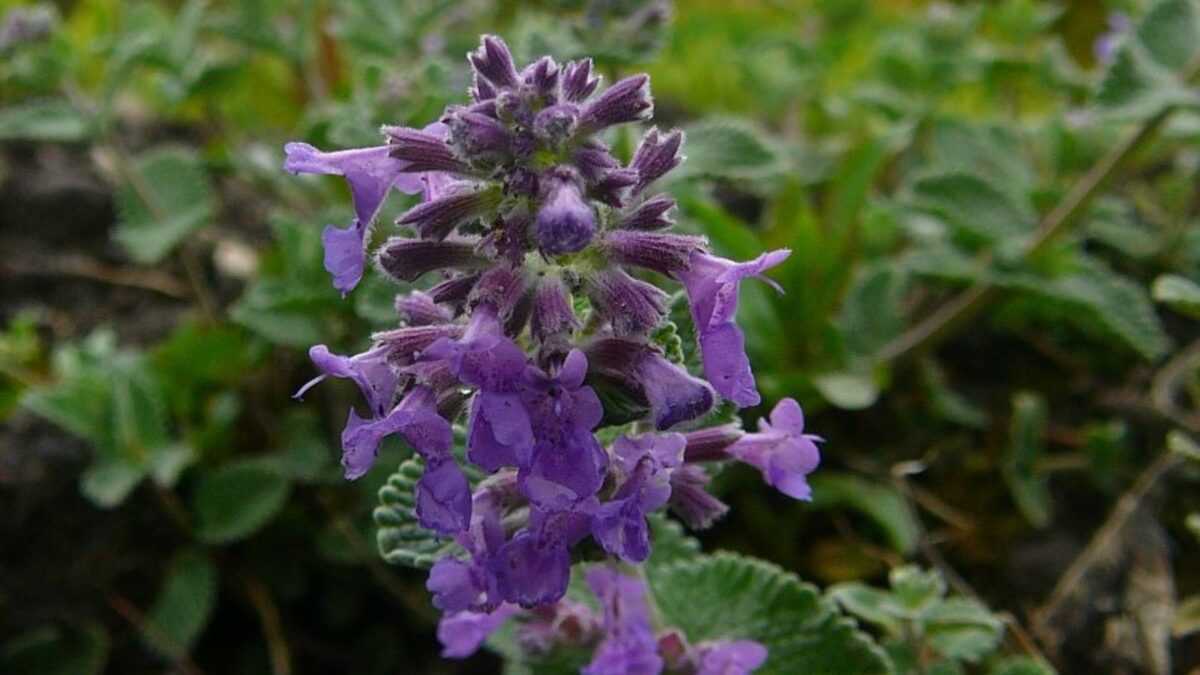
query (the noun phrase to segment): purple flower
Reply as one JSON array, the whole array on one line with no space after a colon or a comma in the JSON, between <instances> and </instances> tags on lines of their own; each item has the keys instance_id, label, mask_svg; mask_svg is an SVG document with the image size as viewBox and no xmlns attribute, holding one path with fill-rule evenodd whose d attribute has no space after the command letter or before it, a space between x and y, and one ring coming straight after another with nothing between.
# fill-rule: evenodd
<instances>
[{"instance_id":1,"label":"purple flower","mask_svg":"<svg viewBox=\"0 0 1200 675\"><path fill-rule=\"evenodd\" d=\"M682 422L699 418L712 408L715 397L711 387L705 382L692 376L682 367L667 360L654 348L642 342L618 338L603 338L592 342L588 350L598 373L623 387L635 396L640 395L650 405L650 418L658 430L664 430Z\"/></svg>"},{"instance_id":2,"label":"purple flower","mask_svg":"<svg viewBox=\"0 0 1200 675\"><path fill-rule=\"evenodd\" d=\"M685 440L681 434L651 434L637 438L621 437L612 445L617 464L627 476L610 501L601 505L593 517L591 529L593 536L609 553L629 562L643 562L650 554L649 530L645 516L665 505L671 493L670 477L673 471L682 465Z\"/></svg>"},{"instance_id":3,"label":"purple flower","mask_svg":"<svg viewBox=\"0 0 1200 675\"><path fill-rule=\"evenodd\" d=\"M465 531L455 534L455 540L469 555L468 559L445 558L437 562L430 571L426 589L433 593L433 605L447 614L465 610L489 612L500 604L500 595L492 568L492 559L505 544L505 533L501 522L515 489L515 480L511 473L499 473L485 480L472 496L470 527Z\"/></svg>"},{"instance_id":4,"label":"purple flower","mask_svg":"<svg viewBox=\"0 0 1200 675\"><path fill-rule=\"evenodd\" d=\"M299 399L311 388L330 376L350 379L356 383L362 392L373 415L381 416L391 407L398 383L398 377L388 362L389 347L378 345L363 353L348 357L331 353L325 345L316 345L309 350L310 358L323 374L305 384L293 397Z\"/></svg>"},{"instance_id":5,"label":"purple flower","mask_svg":"<svg viewBox=\"0 0 1200 675\"><path fill-rule=\"evenodd\" d=\"M506 621L521 611L516 606L506 604L496 608L492 613L473 612L467 611L443 617L439 622L436 635L443 646L441 655L445 658L461 659L473 655L490 635Z\"/></svg>"},{"instance_id":6,"label":"purple flower","mask_svg":"<svg viewBox=\"0 0 1200 675\"><path fill-rule=\"evenodd\" d=\"M548 376L532 366L527 370L523 398L524 405L529 415L535 441L528 463L522 462L519 479L523 493L537 507L551 511L559 511L573 507L599 490L607 471L607 456L592 432L602 419L603 409L599 399L591 387L582 385L589 365L582 351L572 350L555 376Z\"/></svg>"},{"instance_id":7,"label":"purple flower","mask_svg":"<svg viewBox=\"0 0 1200 675\"><path fill-rule=\"evenodd\" d=\"M395 304L396 311L409 326L424 326L434 324L445 324L452 320L453 314L449 309L437 303L426 293L415 289L407 294L396 295Z\"/></svg>"},{"instance_id":8,"label":"purple flower","mask_svg":"<svg viewBox=\"0 0 1200 675\"><path fill-rule=\"evenodd\" d=\"M727 448L728 454L734 458L754 466L762 472L765 481L791 497L803 500L811 500L811 490L805 477L818 467L820 456L816 443L823 440L816 436L804 434L804 416L799 404L791 398L780 400L770 415L770 421L760 420L758 432L746 434Z\"/></svg>"},{"instance_id":9,"label":"purple flower","mask_svg":"<svg viewBox=\"0 0 1200 675\"><path fill-rule=\"evenodd\" d=\"M779 287L762 275L766 270L783 262L791 253L788 249L780 249L762 255L752 261L740 263L700 253L692 254L690 268L677 274L677 278L683 283L689 297L692 317L698 334L705 374L717 392L740 407L757 405L761 401L745 350L744 334L734 321L737 308L739 283L745 278L755 277Z\"/></svg>"},{"instance_id":10,"label":"purple flower","mask_svg":"<svg viewBox=\"0 0 1200 675\"><path fill-rule=\"evenodd\" d=\"M530 510L529 525L498 550L492 560L490 569L493 574L501 599L528 607L548 604L560 600L566 591L570 576L571 559L569 548L587 535L590 516L596 505L593 498L575 505L575 511L548 512L534 506Z\"/></svg>"},{"instance_id":11,"label":"purple flower","mask_svg":"<svg viewBox=\"0 0 1200 675\"><path fill-rule=\"evenodd\" d=\"M325 268L334 276L334 286L344 295L354 288L361 279L365 263L365 239L368 231L390 189L394 187L405 193L414 194L426 191L428 183L417 173L410 173L409 162L392 157L390 145L325 153L306 143L294 142L285 145L285 170L298 174L307 173L344 176L350 186L355 210L355 219L348 228L340 229L331 225L326 227L322 234L322 242L325 248ZM441 125L432 125L424 132L432 138L439 133L444 133Z\"/></svg>"},{"instance_id":12,"label":"purple flower","mask_svg":"<svg viewBox=\"0 0 1200 675\"><path fill-rule=\"evenodd\" d=\"M747 675L762 666L768 657L768 650L760 643L750 640L738 640L736 641L726 641L706 642L696 645L689 657L696 667L695 675Z\"/></svg>"},{"instance_id":13,"label":"purple flower","mask_svg":"<svg viewBox=\"0 0 1200 675\"><path fill-rule=\"evenodd\" d=\"M495 471L506 466L515 466L526 462L535 442L530 421L520 394L527 367L527 359L519 347L504 335L497 313L491 304L480 304L477 308L461 340L440 340L424 351L422 359L446 360L455 376L463 383L479 388L472 402L467 458L488 471Z\"/></svg>"},{"instance_id":14,"label":"purple flower","mask_svg":"<svg viewBox=\"0 0 1200 675\"><path fill-rule=\"evenodd\" d=\"M580 251L590 243L596 231L596 218L592 207L584 201L579 187L573 180L551 180L549 189L544 194L543 201L535 222L535 230L541 250L548 255L558 255Z\"/></svg>"},{"instance_id":15,"label":"purple flower","mask_svg":"<svg viewBox=\"0 0 1200 675\"><path fill-rule=\"evenodd\" d=\"M1096 39L1093 49L1096 60L1102 64L1110 64L1116 59L1117 51L1127 35L1133 31L1133 24L1129 16L1123 12L1115 11L1108 14L1107 21L1109 30Z\"/></svg>"},{"instance_id":16,"label":"purple flower","mask_svg":"<svg viewBox=\"0 0 1200 675\"><path fill-rule=\"evenodd\" d=\"M450 424L437 413L435 393L427 387L417 386L393 410L382 417L371 420L361 418L352 410L342 436L344 465L347 479L355 479L366 473L374 461L383 437L399 433L427 463L426 472L418 482L416 489L417 513L421 525L447 535L466 530L469 523L471 508L470 487L450 453L453 433Z\"/></svg>"},{"instance_id":17,"label":"purple flower","mask_svg":"<svg viewBox=\"0 0 1200 675\"><path fill-rule=\"evenodd\" d=\"M610 567L596 567L587 572L587 583L604 608L604 624L605 636L595 652L592 661L580 671L585 675L658 675L663 670L663 659L659 656L645 599L646 588L640 580L623 576Z\"/></svg>"}]
</instances>

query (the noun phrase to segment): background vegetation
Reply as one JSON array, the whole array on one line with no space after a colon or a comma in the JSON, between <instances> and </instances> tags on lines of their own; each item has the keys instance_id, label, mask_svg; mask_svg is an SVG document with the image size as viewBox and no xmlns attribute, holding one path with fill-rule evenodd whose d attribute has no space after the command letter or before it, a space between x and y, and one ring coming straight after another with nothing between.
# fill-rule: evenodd
<instances>
[{"instance_id":1,"label":"background vegetation","mask_svg":"<svg viewBox=\"0 0 1200 675\"><path fill-rule=\"evenodd\" d=\"M751 470L729 469L717 481L732 514L699 538L706 550L725 549L762 557L818 586L828 607L856 617L886 647L898 672L1194 672L1200 662L1200 496L1196 488L1200 427L1200 120L1196 87L1200 8L1190 0L930 2L914 0L686 0L664 21L665 3L568 0L63 0L52 4L9 3L0 36L0 670L5 673L466 673L500 668L491 654L463 663L440 661L421 572L387 565L377 552L371 515L386 469L349 485L340 478L336 437L351 388L323 387L301 406L289 397L313 372L304 350L321 341L349 351L394 320L392 285L376 277L342 301L321 266L320 226L349 220L348 196L339 180L300 180L281 171L283 141L300 138L328 148L377 144L380 123L421 126L466 94L464 55L485 31L503 35L521 57L595 55L607 76L649 71L661 125L686 127L688 162L672 175L682 221L734 258L786 245L794 254L776 275L787 295L745 289L741 314L766 400L748 424L785 394L801 399L813 430L828 439L810 505L768 493ZM397 442L380 463L395 467L408 453ZM382 222L406 206L397 194Z\"/></svg>"}]
</instances>

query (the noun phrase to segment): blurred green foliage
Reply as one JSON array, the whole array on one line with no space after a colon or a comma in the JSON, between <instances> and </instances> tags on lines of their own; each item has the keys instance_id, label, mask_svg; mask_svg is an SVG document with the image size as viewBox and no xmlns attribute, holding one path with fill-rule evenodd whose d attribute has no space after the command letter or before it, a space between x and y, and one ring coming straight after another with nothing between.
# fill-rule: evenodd
<instances>
[{"instance_id":1,"label":"blurred green foliage","mask_svg":"<svg viewBox=\"0 0 1200 675\"><path fill-rule=\"evenodd\" d=\"M708 236L719 253L742 259L782 246L794 253L773 275L788 293L747 287L740 317L766 400L797 395L828 443L811 508L767 498L740 469L716 478L733 512L704 542L773 560L779 568L728 554L679 566L659 602L701 633L721 616L691 612L687 592L733 582L744 597L792 593L803 616L753 616L753 621L825 622L836 633L856 616L883 644L898 672L1038 673L1049 667L978 600L948 594L941 576L901 566L939 546L994 610L1023 611L1051 590L1019 580L1041 561L1030 548L1053 537L1080 544L1176 429L1200 430L1197 326L1200 309L1200 122L1196 85L1200 8L1191 0L1128 2L845 0L643 2L430 0L78 0L39 6L52 27L37 39L0 46L0 136L8 181L39 148L68 148L79 171L99 177L115 215L102 242L5 239L6 247L103 262L97 284L132 284L172 320L134 331L143 313L121 314L117 325L57 321L53 311L85 315L75 304L57 305L38 284L5 280L0 349L0 450L21 455L8 483L33 486L0 498L4 529L0 671L25 673L180 672L472 672L496 667L486 656L459 668L438 661L421 576L381 564L369 515L387 472L345 485L336 466L337 431L350 391L333 384L299 407L287 397L312 374L302 351L315 342L350 349L393 320L393 286L374 277L343 301L321 267L320 226L346 220L348 197L336 181L300 180L281 171L282 142L300 138L328 148L375 144L381 123L422 126L466 94L463 57L483 31L503 34L520 57L594 55L608 79L639 69L651 73L659 124L686 128L688 161L670 178L684 227ZM44 475L66 473L86 501L71 501L104 552L93 570L39 568L12 555L18 537L39 528L72 532ZM87 442L87 460L66 466L15 430L29 426L54 441L29 412ZM1110 9L1142 18L1103 64L1092 55ZM19 584L35 572L72 578L40 605L17 602ZM1197 542L1182 540L1176 584L1182 594L1200 592ZM1196 654L1194 594L1175 624L1181 664ZM1171 499L1161 527L1183 533L1185 514L1200 510L1194 491ZM1069 673L1097 667L1088 655L1050 654ZM381 463L397 465L408 453L396 444ZM394 196L381 223L409 203ZM791 573L835 585L825 593ZM1070 559L1045 561L1060 573Z\"/></svg>"}]
</instances>

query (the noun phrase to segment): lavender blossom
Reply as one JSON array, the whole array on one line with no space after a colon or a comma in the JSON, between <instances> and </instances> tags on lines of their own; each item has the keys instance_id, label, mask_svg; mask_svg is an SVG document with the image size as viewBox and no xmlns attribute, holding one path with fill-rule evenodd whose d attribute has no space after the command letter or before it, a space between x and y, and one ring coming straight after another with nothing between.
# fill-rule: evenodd
<instances>
[{"instance_id":1,"label":"lavender blossom","mask_svg":"<svg viewBox=\"0 0 1200 675\"><path fill-rule=\"evenodd\" d=\"M816 443L823 441L820 437L804 434L804 416L799 404L792 399L782 399L770 414L770 421L760 420L758 433L748 433L728 447L727 451L730 456L753 466L761 471L766 482L793 498L804 500L811 500L811 490L805 477L819 466L820 457Z\"/></svg>"},{"instance_id":2,"label":"lavender blossom","mask_svg":"<svg viewBox=\"0 0 1200 675\"><path fill-rule=\"evenodd\" d=\"M684 285L689 297L694 324L698 333L705 373L717 392L740 407L756 405L761 401L745 350L744 334L734 321L737 308L739 283L745 278L754 277L764 280L782 292L776 284L762 275L764 271L781 263L790 255L790 250L782 249L764 254L750 262L740 263L700 253L693 254L689 268L678 273L677 277Z\"/></svg>"},{"instance_id":3,"label":"lavender blossom","mask_svg":"<svg viewBox=\"0 0 1200 675\"><path fill-rule=\"evenodd\" d=\"M351 379L363 393L366 413L350 411L342 439L346 476L357 479L371 467L384 437L399 435L426 465L413 491L414 515L420 526L458 546L430 568L426 586L443 617L437 632L448 658L468 657L505 621L519 616L518 645L529 654L545 655L560 647L595 648L584 673L748 673L765 662L765 648L751 641L715 639L688 646L685 635L667 625L656 639L642 582L610 566L642 564L651 554L650 514L669 509L691 528L706 528L729 509L706 490L710 479L698 462L739 460L759 468L768 483L797 498L809 498L806 476L818 465L817 437L804 434L800 407L788 398L751 434L734 425L697 429L720 396L743 408L760 402L741 330L734 322L741 280L762 275L789 255L783 249L744 263L713 256L704 238L669 232L676 203L668 194L646 193L683 160L683 132L650 129L627 164L617 159L600 134L612 126L649 120L654 110L647 76L633 75L603 90L590 60L560 64L545 56L520 70L501 39L487 35L469 56L472 100L449 106L438 122L424 129L384 126L385 146L325 153L305 144L289 144L286 167L293 172L343 175L351 186L356 216L347 228L327 227L322 236L326 266L343 294L359 283L364 271L364 246L384 199L392 187L424 197L395 220L400 229L373 253L380 271L401 284L432 278L424 291L409 290L396 298L397 327L374 334L370 349L345 357L317 345L310 357L323 374L304 386L298 396L328 376ZM663 281L686 292L705 376L691 374L674 345L660 345L669 304ZM610 560L587 573L604 614L565 600L577 547L588 538ZM637 422L641 435L618 435L607 450L597 435L602 426ZM452 453L455 425L465 426L465 453Z\"/></svg>"}]
</instances>

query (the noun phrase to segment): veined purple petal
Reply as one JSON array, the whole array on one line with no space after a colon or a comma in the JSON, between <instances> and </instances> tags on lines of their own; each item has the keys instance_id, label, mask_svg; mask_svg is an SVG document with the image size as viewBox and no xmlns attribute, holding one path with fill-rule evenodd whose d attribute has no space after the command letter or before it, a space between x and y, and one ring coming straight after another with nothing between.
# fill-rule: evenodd
<instances>
[{"instance_id":1,"label":"veined purple petal","mask_svg":"<svg viewBox=\"0 0 1200 675\"><path fill-rule=\"evenodd\" d=\"M817 437L803 433L803 415L799 405L792 399L782 399L771 413L771 421L761 420L759 432L746 434L727 448L728 454L759 469L767 483L794 498L804 500L811 499L811 490L805 477L819 466L820 456L816 443L821 440Z\"/></svg>"},{"instance_id":2,"label":"veined purple petal","mask_svg":"<svg viewBox=\"0 0 1200 675\"><path fill-rule=\"evenodd\" d=\"M391 146L385 146L329 152L324 152L307 143L293 142L285 145L286 158L284 168L293 173L306 173L344 176L350 185L355 207L356 217L364 226L372 222L389 190L394 186L404 192L411 194L419 193L423 187L417 175L404 173L407 163L390 156Z\"/></svg>"},{"instance_id":3,"label":"veined purple petal","mask_svg":"<svg viewBox=\"0 0 1200 675\"><path fill-rule=\"evenodd\" d=\"M584 107L580 119L580 129L588 133L594 133L614 125L649 119L653 114L653 105L649 90L649 76L641 74L623 79L606 90Z\"/></svg>"},{"instance_id":4,"label":"veined purple petal","mask_svg":"<svg viewBox=\"0 0 1200 675\"><path fill-rule=\"evenodd\" d=\"M524 531L517 534L497 552L492 564L492 571L496 578L500 595L504 600L528 607L552 603L562 598L566 591L570 573L570 554L565 547L538 540L534 534Z\"/></svg>"},{"instance_id":5,"label":"veined purple petal","mask_svg":"<svg viewBox=\"0 0 1200 675\"><path fill-rule=\"evenodd\" d=\"M334 277L333 285L345 297L360 281L364 273L366 255L365 246L366 226L356 219L348 228L340 229L333 225L327 225L320 236L324 250L324 268Z\"/></svg>"},{"instance_id":6,"label":"veined purple petal","mask_svg":"<svg viewBox=\"0 0 1200 675\"><path fill-rule=\"evenodd\" d=\"M665 134L654 127L647 132L629 165L638 172L639 178L633 190L633 194L638 194L682 162L685 158L680 152L684 139L684 131L676 130Z\"/></svg>"},{"instance_id":7,"label":"veined purple petal","mask_svg":"<svg viewBox=\"0 0 1200 675\"><path fill-rule=\"evenodd\" d=\"M744 345L744 335L733 321L736 313L740 280L751 277L767 280L762 275L768 269L782 262L790 255L790 250L783 249L763 254L751 262L739 263L701 253L693 254L688 269L676 274L688 293L692 317L698 334L706 375L713 386L722 396L742 407L754 405L760 401Z\"/></svg>"},{"instance_id":8,"label":"veined purple petal","mask_svg":"<svg viewBox=\"0 0 1200 675\"><path fill-rule=\"evenodd\" d=\"M517 83L517 74L511 53L504 41L495 36L487 35L482 38L480 47L468 55L468 59L477 73L498 87L515 87Z\"/></svg>"},{"instance_id":9,"label":"veined purple petal","mask_svg":"<svg viewBox=\"0 0 1200 675\"><path fill-rule=\"evenodd\" d=\"M469 527L471 512L471 492L469 484L463 473L452 457L430 462L415 488L416 512L420 526L443 535L451 535L465 530Z\"/></svg>"},{"instance_id":10,"label":"veined purple petal","mask_svg":"<svg viewBox=\"0 0 1200 675\"><path fill-rule=\"evenodd\" d=\"M605 636L594 654L593 660L580 671L585 675L660 675L664 664L658 652L645 599L646 588L639 580L621 575L614 568L598 567L587 571L587 582L603 607Z\"/></svg>"},{"instance_id":11,"label":"veined purple petal","mask_svg":"<svg viewBox=\"0 0 1200 675\"><path fill-rule=\"evenodd\" d=\"M707 251L707 242L703 237L684 235L628 230L613 230L604 237L605 247L611 255L613 261L623 265L631 265L653 270L668 276L678 276L690 267L692 255Z\"/></svg>"}]
</instances>

